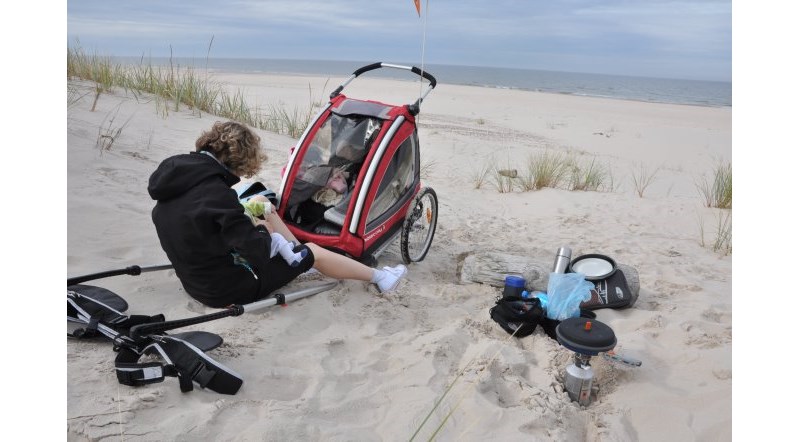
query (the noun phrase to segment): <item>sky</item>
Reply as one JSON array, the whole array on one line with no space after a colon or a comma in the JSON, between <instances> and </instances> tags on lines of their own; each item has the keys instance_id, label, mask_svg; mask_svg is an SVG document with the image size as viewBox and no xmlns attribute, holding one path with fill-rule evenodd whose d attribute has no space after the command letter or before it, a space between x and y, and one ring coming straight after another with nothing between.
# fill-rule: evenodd
<instances>
[{"instance_id":1,"label":"sky","mask_svg":"<svg viewBox=\"0 0 800 442\"><path fill-rule=\"evenodd\" d=\"M175 0L167 2L160 0L72 0L67 3L68 45L78 41L83 49L103 55L170 56L205 58L211 42L211 58L257 58L395 62L500 67L671 78L731 81L732 71L732 0L421 0L422 17L418 16L412 0Z\"/></svg>"}]
</instances>

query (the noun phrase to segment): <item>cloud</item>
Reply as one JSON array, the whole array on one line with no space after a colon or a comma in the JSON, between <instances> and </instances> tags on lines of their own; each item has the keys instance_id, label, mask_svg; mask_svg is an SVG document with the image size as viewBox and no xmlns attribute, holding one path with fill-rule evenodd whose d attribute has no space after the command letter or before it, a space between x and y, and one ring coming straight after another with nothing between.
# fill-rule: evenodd
<instances>
[{"instance_id":1,"label":"cloud","mask_svg":"<svg viewBox=\"0 0 800 442\"><path fill-rule=\"evenodd\" d=\"M418 17L411 1L401 0L378 1L370 0L312 0L160 1L84 0L68 2L68 35L112 50L133 48L137 42L164 48L175 42L195 43L199 50L214 36L216 49L230 56L272 57L279 58L372 59L383 54L392 59L420 57L423 32L429 61L458 64L512 66L547 69L540 61L593 56L619 60L649 60L652 65L658 59L684 65L684 70L707 69L707 60L717 60L723 70L730 70L731 48L731 0L525 0L497 0L493 2L470 0L434 0L430 2L427 23Z\"/></svg>"}]
</instances>

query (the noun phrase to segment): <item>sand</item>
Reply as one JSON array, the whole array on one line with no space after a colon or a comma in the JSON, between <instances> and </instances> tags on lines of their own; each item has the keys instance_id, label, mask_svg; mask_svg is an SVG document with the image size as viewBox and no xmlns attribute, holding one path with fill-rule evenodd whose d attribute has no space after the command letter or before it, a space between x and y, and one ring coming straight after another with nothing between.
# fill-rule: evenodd
<instances>
[{"instance_id":1,"label":"sand","mask_svg":"<svg viewBox=\"0 0 800 442\"><path fill-rule=\"evenodd\" d=\"M137 388L120 385L115 376L111 344L67 339L67 440L407 440L420 428L416 440L426 440L438 430L435 440L604 440L730 440L732 435L732 257L711 249L721 211L705 207L695 184L721 160L731 160L731 109L662 104L441 84L425 100L419 122L424 183L438 192L439 224L427 259L409 266L409 274L394 293L382 295L370 284L343 280L335 289L277 308L189 327L219 334L226 343L208 354L244 377L244 385L234 397L199 389L182 394L176 379ZM218 118L186 109L164 111L152 97L115 92L101 96L93 113L90 93L67 110L67 269L69 277L129 266L167 263L150 218L153 202L146 192L148 176L164 158L193 150L194 140ZM458 263L467 252L495 251L533 257L549 266L561 245L571 245L574 254L603 253L638 270L642 287L637 304L626 310L597 310L598 319L615 330L618 352L643 361L641 367L628 367L594 357L598 396L587 408L570 401L560 382L573 354L538 330L531 337L511 339L488 315L500 289L485 284L460 282ZM614 189L588 192L553 189L499 193L490 178L476 189L476 174L489 163L524 170L528 156L545 150L570 154L611 168ZM127 299L130 314L164 314L169 320L214 312L188 296L171 270L94 281ZM215 77L233 90L241 89L249 103L265 106L278 102L302 108L325 97L343 78L218 73ZM397 104L412 102L419 93L419 83L360 78L344 91L349 95ZM294 139L259 130L270 159L257 178L274 189ZM631 176L655 172L653 183L638 196ZM380 265L401 263L399 243L380 256ZM97 147L100 134L122 127L109 149ZM452 383L452 387L424 425L423 421ZM77 82L73 85L88 93L91 84Z\"/></svg>"}]
</instances>

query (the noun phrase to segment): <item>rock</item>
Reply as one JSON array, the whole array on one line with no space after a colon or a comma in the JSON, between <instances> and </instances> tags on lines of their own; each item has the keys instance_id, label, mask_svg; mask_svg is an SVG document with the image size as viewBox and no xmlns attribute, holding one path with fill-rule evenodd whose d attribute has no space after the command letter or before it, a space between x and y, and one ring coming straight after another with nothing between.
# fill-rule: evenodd
<instances>
[{"instance_id":1,"label":"rock","mask_svg":"<svg viewBox=\"0 0 800 442\"><path fill-rule=\"evenodd\" d=\"M519 175L516 169L501 169L496 172L500 175L503 176L510 178L515 178Z\"/></svg>"}]
</instances>

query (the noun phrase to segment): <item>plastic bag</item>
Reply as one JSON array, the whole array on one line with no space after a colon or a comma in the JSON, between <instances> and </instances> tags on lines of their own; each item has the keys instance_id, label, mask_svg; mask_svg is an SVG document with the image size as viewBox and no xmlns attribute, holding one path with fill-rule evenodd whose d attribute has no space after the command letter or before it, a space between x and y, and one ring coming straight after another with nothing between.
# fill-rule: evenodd
<instances>
[{"instance_id":1,"label":"plastic bag","mask_svg":"<svg viewBox=\"0 0 800 442\"><path fill-rule=\"evenodd\" d=\"M551 319L560 321L572 317L576 317L580 316L580 306L581 302L588 301L591 297L591 291L595 285L585 279L585 275L580 273L551 273L549 279L547 291L548 303L546 312L546 316Z\"/></svg>"}]
</instances>

